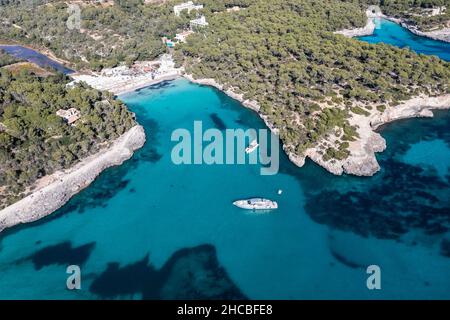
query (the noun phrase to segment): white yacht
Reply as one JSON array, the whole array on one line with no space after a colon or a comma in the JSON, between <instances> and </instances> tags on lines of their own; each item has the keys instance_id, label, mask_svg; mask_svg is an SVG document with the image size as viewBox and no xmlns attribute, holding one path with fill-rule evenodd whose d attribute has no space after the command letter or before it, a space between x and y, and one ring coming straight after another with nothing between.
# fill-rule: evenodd
<instances>
[{"instance_id":1,"label":"white yacht","mask_svg":"<svg viewBox=\"0 0 450 320\"><path fill-rule=\"evenodd\" d=\"M250 143L250 144L245 150L246 153L249 154L256 150L257 149L259 145L256 139L254 140Z\"/></svg>"},{"instance_id":2,"label":"white yacht","mask_svg":"<svg viewBox=\"0 0 450 320\"><path fill-rule=\"evenodd\" d=\"M260 198L252 198L250 199L244 200L240 200L233 202L234 205L238 207L243 209L254 210L262 210L275 209L279 208L277 202L271 200Z\"/></svg>"}]
</instances>

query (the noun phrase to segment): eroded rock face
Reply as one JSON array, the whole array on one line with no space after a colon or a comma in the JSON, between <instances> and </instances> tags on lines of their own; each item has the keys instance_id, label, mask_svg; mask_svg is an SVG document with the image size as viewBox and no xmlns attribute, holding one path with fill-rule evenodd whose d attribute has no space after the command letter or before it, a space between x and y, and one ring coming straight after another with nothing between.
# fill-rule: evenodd
<instances>
[{"instance_id":1,"label":"eroded rock face","mask_svg":"<svg viewBox=\"0 0 450 320\"><path fill-rule=\"evenodd\" d=\"M383 113L379 113L373 114L370 118L370 122L372 129L376 129L382 125L396 120L417 117L433 117L431 109L446 109L450 108L450 94L435 97L421 96L413 98L397 106L386 109Z\"/></svg>"},{"instance_id":2,"label":"eroded rock face","mask_svg":"<svg viewBox=\"0 0 450 320\"><path fill-rule=\"evenodd\" d=\"M386 148L386 142L384 138L379 134L375 132L371 132L364 145L363 150L358 158L353 157L349 157L343 165L344 171L345 173L360 176L372 176L381 169L378 163L376 158L375 153L384 151Z\"/></svg>"},{"instance_id":3,"label":"eroded rock face","mask_svg":"<svg viewBox=\"0 0 450 320\"><path fill-rule=\"evenodd\" d=\"M382 125L401 119L420 117L433 117L432 109L445 109L450 108L450 94L437 97L432 97L422 96L413 98L400 105L386 109L384 112L372 111L371 116L365 116L354 114L349 120L350 124L356 127L359 137L356 141L351 142L349 148L350 153L349 157L343 160L336 160L324 161L322 156L316 147L307 150L306 155L312 160L323 167L331 173L338 175L345 173L360 176L372 176L380 170L380 166L376 158L375 153L382 152L386 149L386 140L378 133L374 131Z\"/></svg>"},{"instance_id":4,"label":"eroded rock face","mask_svg":"<svg viewBox=\"0 0 450 320\"><path fill-rule=\"evenodd\" d=\"M144 144L146 139L143 126L137 125L115 140L110 147L95 154L85 159L67 171L54 173L57 179L52 179L52 182L12 205L0 211L0 231L17 224L35 221L48 215L61 207L74 195L89 185L104 170L112 166L119 165L130 158L135 150L141 148Z\"/></svg>"}]
</instances>

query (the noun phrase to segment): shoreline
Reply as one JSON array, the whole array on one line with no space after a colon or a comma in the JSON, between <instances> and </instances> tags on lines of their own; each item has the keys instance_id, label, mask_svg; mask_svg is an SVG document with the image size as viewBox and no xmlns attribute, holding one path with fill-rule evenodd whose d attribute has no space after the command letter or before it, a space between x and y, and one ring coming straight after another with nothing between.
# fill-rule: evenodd
<instances>
[{"instance_id":1,"label":"shoreline","mask_svg":"<svg viewBox=\"0 0 450 320\"><path fill-rule=\"evenodd\" d=\"M48 49L41 47L37 47L26 44L16 43L12 41L11 43L4 43L0 40L0 46L18 46L32 50L37 52L60 64L65 67L77 72L76 70L72 69L74 64L66 60L59 58L49 49Z\"/></svg>"},{"instance_id":2,"label":"shoreline","mask_svg":"<svg viewBox=\"0 0 450 320\"><path fill-rule=\"evenodd\" d=\"M377 17L369 17L365 26L361 28L347 29L339 30L334 32L334 34L339 34L349 38L368 36L373 35L376 28L376 25L373 20L376 18L384 19L395 23L401 26L417 36L425 37L433 40L445 42L450 44L450 28L445 28L438 30L425 32L418 29L416 26L406 23L404 19L392 17L382 14Z\"/></svg>"},{"instance_id":3,"label":"shoreline","mask_svg":"<svg viewBox=\"0 0 450 320\"><path fill-rule=\"evenodd\" d=\"M333 159L328 161L323 160L322 155L318 146L313 147L306 150L304 155L299 155L288 151L288 146L282 143L283 149L287 155L290 161L299 167L303 167L308 158L331 173L335 175L349 174L359 176L374 176L380 169L375 153L382 152L386 149L386 141L376 130L383 125L397 120L410 118L425 117L433 117L433 109L450 109L450 94L435 97L421 96L412 98L395 107L388 107L383 113L374 108L369 116L365 116L351 113L352 117L349 120L350 124L356 126L359 137L355 141L351 142L349 147L350 155L346 159L342 160ZM262 115L259 111L260 107L256 101L249 100L245 100L242 94L237 94L230 89L224 90L222 85L218 83L213 79L194 79L192 75L186 74L182 76L193 83L215 87L230 97L238 101L246 107L256 112L270 130L275 134L279 135L279 130L272 125L266 116ZM317 145L327 141L323 138Z\"/></svg>"},{"instance_id":4,"label":"shoreline","mask_svg":"<svg viewBox=\"0 0 450 320\"><path fill-rule=\"evenodd\" d=\"M231 98L239 102L247 108L252 110L257 113L259 117L263 120L265 124L273 133L278 135L279 131L274 125L270 123L267 116L263 115L258 111L260 111L260 107L257 101L253 100L247 100L243 98L243 94L239 94L235 93L232 89L224 90L223 86L211 78L207 79L206 78L202 79L195 79L192 75L188 74L183 74L182 77L195 84L210 86L215 88L219 90L224 93Z\"/></svg>"},{"instance_id":5,"label":"shoreline","mask_svg":"<svg viewBox=\"0 0 450 320\"><path fill-rule=\"evenodd\" d=\"M415 26L407 23L404 19L383 15L382 18L383 18L390 21L395 23L407 29L412 33L418 36L429 38L433 40L440 41L448 43L450 43L450 28L444 28L439 30L431 31L427 31L425 32L420 30Z\"/></svg>"},{"instance_id":6,"label":"shoreline","mask_svg":"<svg viewBox=\"0 0 450 320\"><path fill-rule=\"evenodd\" d=\"M388 107L385 111L381 112L374 108L369 116L362 115L351 113L350 124L356 127L359 138L349 143L349 147L350 155L346 159L325 161L323 159L318 146L308 149L305 153L306 156L335 175L350 174L358 176L372 176L380 170L379 164L376 158L376 153L382 152L387 148L386 141L377 130L383 125L402 119L432 117L434 116L432 110L441 110L450 109L450 94L445 94L437 97L421 96L414 97L394 107ZM333 141L329 141L322 139L321 143L326 142L333 144ZM298 165L304 165L304 159L301 160ZM299 160L289 157L294 163Z\"/></svg>"},{"instance_id":7,"label":"shoreline","mask_svg":"<svg viewBox=\"0 0 450 320\"><path fill-rule=\"evenodd\" d=\"M338 34L351 38L356 37L369 36L373 34L376 27L375 22L374 24L373 18L368 18L366 25L363 28L346 29L335 31L334 34Z\"/></svg>"},{"instance_id":8,"label":"shoreline","mask_svg":"<svg viewBox=\"0 0 450 320\"><path fill-rule=\"evenodd\" d=\"M177 75L168 75L160 78L142 82L136 83L125 88L114 92L113 93L118 96L137 91L137 90L152 86L166 81L172 81L177 79L181 77L178 73Z\"/></svg>"},{"instance_id":9,"label":"shoreline","mask_svg":"<svg viewBox=\"0 0 450 320\"><path fill-rule=\"evenodd\" d=\"M161 82L175 80L181 77L180 71L175 72L167 74L157 78L152 79L145 76L131 78L121 82L113 78L106 80L108 77L95 76L79 74L77 73L69 75L76 82L85 82L89 85L98 90L103 91L108 91L112 93L117 96L133 92L137 90L161 83Z\"/></svg>"},{"instance_id":10,"label":"shoreline","mask_svg":"<svg viewBox=\"0 0 450 320\"><path fill-rule=\"evenodd\" d=\"M136 125L117 139L113 141L110 147L84 159L71 168L63 171L59 171L43 178L45 183L36 183L40 186L33 193L0 211L0 231L18 224L36 221L56 211L69 201L71 197L90 185L102 171L110 167L118 165L131 158L136 150L142 147L146 140L143 126ZM291 162L301 168L308 157L315 163L334 175L350 174L358 176L372 176L381 169L374 154L386 150L386 141L376 130L383 125L397 120L418 117L433 117L433 109L450 109L450 93L437 97L419 96L406 101L395 107L388 107L383 113L374 108L369 116L365 116L352 113L349 123L357 127L359 138L351 142L349 147L350 155L345 159L324 161L320 149L320 144L327 140L323 139L314 147L307 149L303 155L298 155L288 151L289 146L282 143L282 147ZM182 77L193 83L214 87L233 99L237 100L244 106L256 112L273 134L279 134L279 130L270 123L267 116L261 115L259 104L253 100L245 100L242 94L236 94L231 88L224 91L224 87L213 79L194 79L192 75L184 74L171 80ZM165 81L165 79L157 79L150 85ZM136 91L129 89L123 92ZM140 86L145 87L149 85Z\"/></svg>"},{"instance_id":11,"label":"shoreline","mask_svg":"<svg viewBox=\"0 0 450 320\"><path fill-rule=\"evenodd\" d=\"M133 156L134 152L142 147L146 140L145 133L143 127L139 125L135 125L121 136L112 142L109 147L96 153L84 159L69 169L56 172L48 176L44 177L47 182L42 184L38 189L33 191L33 193L5 208L0 211L0 232L7 228L24 223L33 222L51 214L60 208L70 200L70 198L91 184L101 172L110 167L120 165Z\"/></svg>"},{"instance_id":12,"label":"shoreline","mask_svg":"<svg viewBox=\"0 0 450 320\"><path fill-rule=\"evenodd\" d=\"M101 172L110 167L118 165L131 158L134 152L145 144L145 133L142 126L136 125L111 143L110 147L84 159L71 168L63 171L59 171L43 178L45 182L37 183L39 187L33 193L0 211L0 231L18 224L36 221L52 213L64 205L73 196L90 185ZM376 130L381 126L396 120L417 117L433 117L432 109L450 109L450 93L437 97L419 96L406 101L395 107L388 107L383 113L373 108L369 116L365 116L351 113L350 124L356 127L360 137L351 142L349 148L350 156L343 160L334 159L327 161L323 160L320 145L325 142L332 145L335 141L320 140L314 147L307 149L302 156L289 151L290 145L281 144L290 161L299 167L304 166L307 157L334 175L350 174L358 176L372 176L381 169L374 154L386 150L386 141ZM111 93L120 95L163 82L177 79L182 77L193 83L214 87L258 114L265 124L274 134L279 135L279 130L269 121L268 117L260 113L260 107L257 101L244 99L244 95L235 93L232 88L225 90L224 86L213 79L196 79L191 75L183 73L179 68L175 74L165 75L157 79L130 79L125 86L119 84Z\"/></svg>"}]
</instances>

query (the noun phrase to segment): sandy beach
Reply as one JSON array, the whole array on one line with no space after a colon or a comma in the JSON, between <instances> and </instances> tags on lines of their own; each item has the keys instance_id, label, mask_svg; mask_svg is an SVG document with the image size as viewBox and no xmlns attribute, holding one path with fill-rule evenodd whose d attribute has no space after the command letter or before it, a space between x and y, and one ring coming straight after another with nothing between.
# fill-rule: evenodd
<instances>
[{"instance_id":1,"label":"sandy beach","mask_svg":"<svg viewBox=\"0 0 450 320\"><path fill-rule=\"evenodd\" d=\"M55 172L51 175L43 177L35 183L33 193L0 211L0 231L15 225L38 220L52 213L64 205L71 197L90 185L101 172L109 167L119 165L128 159L132 157L134 151L142 147L145 142L145 133L142 126L137 125L111 143L109 147L83 160L68 170ZM95 73L87 74L77 74L71 75L75 82L83 81L99 90L106 90L118 95L133 91L165 81L178 78L182 70L169 67L155 75L147 72L133 76L125 75L103 76Z\"/></svg>"},{"instance_id":2,"label":"sandy beach","mask_svg":"<svg viewBox=\"0 0 450 320\"><path fill-rule=\"evenodd\" d=\"M52 213L61 207L74 195L91 184L100 173L107 168L121 164L125 161L132 157L134 151L142 147L145 142L145 133L142 126L136 125L120 137L111 143L109 147L83 160L68 170L56 172L53 174L44 178L37 182L38 188L30 195L24 198L0 211L0 231L18 224L35 221L44 217Z\"/></svg>"},{"instance_id":3,"label":"sandy beach","mask_svg":"<svg viewBox=\"0 0 450 320\"><path fill-rule=\"evenodd\" d=\"M106 91L119 95L130 92L159 83L165 81L173 80L181 76L184 70L176 67L173 58L170 54L163 54L158 60L148 61L142 61L136 62L131 66L127 66L123 65L112 68L107 68L99 72L79 73L71 74L71 78L75 80L68 85L79 82L84 82L97 90Z\"/></svg>"},{"instance_id":4,"label":"sandy beach","mask_svg":"<svg viewBox=\"0 0 450 320\"><path fill-rule=\"evenodd\" d=\"M373 34L376 27L375 22L374 24L373 18L368 18L367 24L363 27L362 28L346 29L340 30L333 33L338 34L340 34L350 38L364 36L372 35Z\"/></svg>"},{"instance_id":5,"label":"sandy beach","mask_svg":"<svg viewBox=\"0 0 450 320\"><path fill-rule=\"evenodd\" d=\"M163 75L152 78L150 74L133 77L107 77L95 75L74 74L70 76L77 82L85 82L89 85L98 90L104 91L108 91L116 95L119 95L127 93L165 81L173 80L181 76L179 71L174 71Z\"/></svg>"}]
</instances>

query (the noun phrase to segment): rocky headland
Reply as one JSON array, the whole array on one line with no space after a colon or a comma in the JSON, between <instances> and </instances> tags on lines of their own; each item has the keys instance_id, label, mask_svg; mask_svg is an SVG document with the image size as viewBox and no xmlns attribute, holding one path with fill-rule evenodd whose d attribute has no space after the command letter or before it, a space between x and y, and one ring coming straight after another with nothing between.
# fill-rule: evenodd
<instances>
[{"instance_id":1,"label":"rocky headland","mask_svg":"<svg viewBox=\"0 0 450 320\"><path fill-rule=\"evenodd\" d=\"M324 138L317 146L307 149L304 155L298 155L292 152L287 151L289 148L285 145L282 146L291 161L301 168L305 163L307 157L331 173L336 175L349 174L360 176L371 176L380 170L375 154L386 150L386 140L375 130L382 125L396 120L417 117L433 117L432 109L445 109L450 108L450 94L441 96L437 97L419 96L406 101L401 104L394 107L389 107L383 112L379 111L374 107L368 116L351 113L350 124L357 128L357 132L359 136L356 140L351 142L349 148L350 154L346 159L340 160L334 159L328 160L324 160L322 151L320 145L326 143L332 146L338 139L332 135L326 139ZM267 116L263 115L259 112L260 107L256 101L244 99L242 94L235 93L232 88L225 90L223 86L213 79L196 79L191 75L184 75L185 78L194 83L210 86L214 87L222 91L230 97L240 102L246 107L251 109L258 113L267 126L271 129L273 133L278 134L279 130L268 120Z\"/></svg>"},{"instance_id":2,"label":"rocky headland","mask_svg":"<svg viewBox=\"0 0 450 320\"><path fill-rule=\"evenodd\" d=\"M49 176L42 178L45 182L39 181L35 184L40 186L33 191L33 193L0 211L0 231L18 224L35 221L48 215L60 208L74 195L91 184L102 171L112 166L120 165L125 161L132 157L134 151L140 148L144 145L146 139L144 130L142 126L136 125L124 134L110 144L110 146L83 160L68 170L56 172Z\"/></svg>"}]
</instances>

